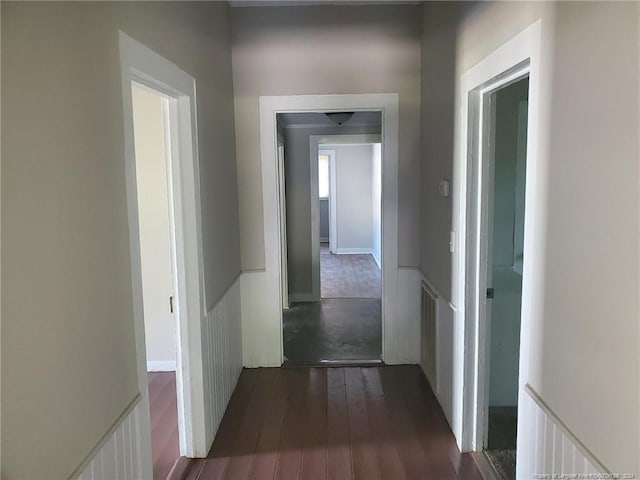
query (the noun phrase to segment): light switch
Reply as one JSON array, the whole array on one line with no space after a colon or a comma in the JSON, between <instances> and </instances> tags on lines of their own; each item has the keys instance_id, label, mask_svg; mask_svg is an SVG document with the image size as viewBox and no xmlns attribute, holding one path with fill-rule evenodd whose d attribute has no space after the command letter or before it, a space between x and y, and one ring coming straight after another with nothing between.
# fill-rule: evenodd
<instances>
[{"instance_id":1,"label":"light switch","mask_svg":"<svg viewBox=\"0 0 640 480\"><path fill-rule=\"evenodd\" d=\"M450 253L455 253L455 246L456 236L455 231L451 231L450 233L450 237L449 246Z\"/></svg>"},{"instance_id":2,"label":"light switch","mask_svg":"<svg viewBox=\"0 0 640 480\"><path fill-rule=\"evenodd\" d=\"M439 192L442 197L449 197L450 191L450 183L449 181L445 179L446 180L441 180L439 184Z\"/></svg>"}]
</instances>

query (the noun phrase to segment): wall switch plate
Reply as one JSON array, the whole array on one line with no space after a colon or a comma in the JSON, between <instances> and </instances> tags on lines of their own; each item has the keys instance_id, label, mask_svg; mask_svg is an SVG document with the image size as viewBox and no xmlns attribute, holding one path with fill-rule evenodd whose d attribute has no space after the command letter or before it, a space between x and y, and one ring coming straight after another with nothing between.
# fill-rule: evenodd
<instances>
[{"instance_id":1,"label":"wall switch plate","mask_svg":"<svg viewBox=\"0 0 640 480\"><path fill-rule=\"evenodd\" d=\"M449 246L450 253L455 253L455 246L456 236L455 231L451 231L450 233L450 237Z\"/></svg>"},{"instance_id":2,"label":"wall switch plate","mask_svg":"<svg viewBox=\"0 0 640 480\"><path fill-rule=\"evenodd\" d=\"M441 196L446 198L449 197L450 191L450 184L449 180L444 179L446 180L441 180L439 184L439 192Z\"/></svg>"}]
</instances>

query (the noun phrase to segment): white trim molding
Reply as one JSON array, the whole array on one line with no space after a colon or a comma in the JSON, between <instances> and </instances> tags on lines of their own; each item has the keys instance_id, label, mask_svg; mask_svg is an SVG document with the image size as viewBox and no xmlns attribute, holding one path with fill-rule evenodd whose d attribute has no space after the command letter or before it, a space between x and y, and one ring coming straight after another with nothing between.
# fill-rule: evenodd
<instances>
[{"instance_id":1,"label":"white trim molding","mask_svg":"<svg viewBox=\"0 0 640 480\"><path fill-rule=\"evenodd\" d=\"M344 255L365 254L369 254L373 256L373 249L371 248L336 248L334 253L340 255Z\"/></svg>"},{"instance_id":2,"label":"white trim molding","mask_svg":"<svg viewBox=\"0 0 640 480\"><path fill-rule=\"evenodd\" d=\"M263 96L259 98L262 172L265 266L265 272L245 272L242 277L243 321L243 340L244 364L248 367L280 366L283 361L281 278L280 241L280 222L284 220L279 218L276 152L277 145L276 114L300 111L322 112L333 111L378 111L382 113L383 184L382 212L383 344L383 360L390 364L397 364L408 355L401 349L400 338L406 336L399 306L398 229L398 161L399 97L397 93L379 94L312 95L290 96ZM419 355L411 352L411 363L417 363ZM407 320L419 326L418 311L416 317Z\"/></svg>"},{"instance_id":3,"label":"white trim molding","mask_svg":"<svg viewBox=\"0 0 640 480\"><path fill-rule=\"evenodd\" d=\"M175 372L177 363L174 359L173 361L169 360L170 361L147 361L147 372Z\"/></svg>"},{"instance_id":4,"label":"white trim molding","mask_svg":"<svg viewBox=\"0 0 640 480\"><path fill-rule=\"evenodd\" d=\"M144 445L140 452L151 469L147 376L142 299L142 284L138 220L138 212L131 84L135 82L152 89L168 99L171 143L168 185L174 224L172 241L176 255L174 270L175 274L177 334L177 359L176 372L180 451L181 455L190 457L205 456L209 448L205 432L205 403L203 385L202 319L207 311L204 286L199 166L197 140L195 79L166 59L120 31L119 38L124 119L125 166L126 172L134 312L139 387L146 419L141 431Z\"/></svg>"},{"instance_id":5,"label":"white trim molding","mask_svg":"<svg viewBox=\"0 0 640 480\"><path fill-rule=\"evenodd\" d=\"M139 394L91 453L86 461L82 463L78 470L72 474L69 478L81 480L143 479L152 480L152 472L142 449L146 448L143 444L144 437L141 432L146 422L144 417L148 417L148 409L141 401L141 397Z\"/></svg>"},{"instance_id":6,"label":"white trim molding","mask_svg":"<svg viewBox=\"0 0 640 480\"><path fill-rule=\"evenodd\" d=\"M453 282L452 305L455 315L453 334L454 364L453 379L463 379L463 385L454 385L454 396L461 396L462 402L456 402L452 427L459 445L464 452L482 449L482 433L479 428L478 402L482 392L479 358L480 326L478 318L479 247L478 232L480 214L478 156L478 146L482 144L480 126L476 119L481 107L481 100L484 94L522 76L529 76L529 97L526 180L524 256L522 295L521 337L528 340L521 343L519 365L519 399L526 395L525 386L529 378L530 335L534 318L531 314L534 305L535 253L539 247L535 242L541 227L536 201L539 173L538 151L540 70L541 20L538 20L462 75L459 86L458 111L456 126L456 153L454 161L454 180L453 225L458 238L453 261ZM523 478L520 464L523 456L535 447L518 437L517 478ZM529 420L527 410L518 415L518 432Z\"/></svg>"},{"instance_id":7,"label":"white trim molding","mask_svg":"<svg viewBox=\"0 0 640 480\"><path fill-rule=\"evenodd\" d=\"M525 384L524 393L519 400L519 417L523 416L523 422L519 422L518 431L518 449L517 478L616 478L574 434L544 401L531 385ZM617 478L624 478L621 471Z\"/></svg>"}]
</instances>

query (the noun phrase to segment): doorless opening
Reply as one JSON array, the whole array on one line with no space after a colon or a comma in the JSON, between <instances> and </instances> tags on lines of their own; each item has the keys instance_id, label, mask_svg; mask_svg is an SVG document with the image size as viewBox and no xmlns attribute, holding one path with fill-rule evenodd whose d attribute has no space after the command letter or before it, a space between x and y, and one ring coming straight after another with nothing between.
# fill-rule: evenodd
<instances>
[{"instance_id":1,"label":"doorless opening","mask_svg":"<svg viewBox=\"0 0 640 480\"><path fill-rule=\"evenodd\" d=\"M177 311L174 266L176 259L173 240L175 229L167 178L170 173L170 137L168 117L168 99L160 93L133 82L132 87L132 97L137 189L138 193L138 218L147 368L148 372L153 469L154 478L166 478L173 464L179 457L179 430L177 410L176 366L177 345L174 307Z\"/></svg>"},{"instance_id":2,"label":"doorless opening","mask_svg":"<svg viewBox=\"0 0 640 480\"><path fill-rule=\"evenodd\" d=\"M382 117L379 111L359 111L343 114L347 119L336 124L332 112L277 113L281 218L283 262L283 288L288 294L283 304L283 346L286 363L309 364L336 362L380 362L382 350L381 210L382 154L381 139Z\"/></svg>"},{"instance_id":3,"label":"doorless opening","mask_svg":"<svg viewBox=\"0 0 640 480\"><path fill-rule=\"evenodd\" d=\"M484 347L479 350L484 377L485 393L479 404L482 409L483 449L490 462L502 478L515 479L520 338L521 322L523 250L528 97L529 82L527 77L484 94L482 129L484 138L482 160L487 165L482 170L487 177L481 181L482 217L480 231L481 271L485 273L479 288L486 286L486 295L481 307L485 324Z\"/></svg>"},{"instance_id":4,"label":"doorless opening","mask_svg":"<svg viewBox=\"0 0 640 480\"><path fill-rule=\"evenodd\" d=\"M125 156L132 278L133 313L137 358L137 372L143 411L149 409L148 369L175 370L175 383L179 454L188 457L206 456L208 448L205 429L204 394L202 376L203 365L201 335L201 321L205 304L202 271L203 260L199 194L199 175L196 136L195 82L193 78L161 56L120 32L120 51L124 120ZM150 123L146 121L139 124L134 116L134 104L146 93L157 114L152 122L156 131L146 136L164 139L155 143L155 179L148 184L158 187L163 181L157 178L164 173L165 193L156 195L161 188L146 189L150 175L138 175L137 148ZM148 291L149 282L143 281L145 257L151 251L148 247L146 230L152 227L162 230L162 240L156 242L163 255L151 255L155 262L162 258L162 281L157 277L157 301L152 302L160 313L152 313L151 305L145 305L146 296L155 297ZM147 358L147 349L150 355L158 355L158 346L145 337L145 325L164 317L164 324L174 327L174 361L166 350L158 358ZM142 414L139 421L141 462L145 469L145 478L152 476L151 427L149 415ZM165 197L152 203L146 196ZM144 215L153 208L158 209L154 215ZM163 346L171 350L171 341L165 341Z\"/></svg>"}]
</instances>

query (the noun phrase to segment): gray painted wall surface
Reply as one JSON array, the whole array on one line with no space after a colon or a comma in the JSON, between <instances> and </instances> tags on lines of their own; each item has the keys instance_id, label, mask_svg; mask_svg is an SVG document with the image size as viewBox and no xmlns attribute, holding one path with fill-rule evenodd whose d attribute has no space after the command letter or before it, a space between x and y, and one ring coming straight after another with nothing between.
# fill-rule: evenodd
<instances>
[{"instance_id":1,"label":"gray painted wall surface","mask_svg":"<svg viewBox=\"0 0 640 480\"><path fill-rule=\"evenodd\" d=\"M320 227L320 237L321 241L328 242L329 236L329 200L324 198L319 200Z\"/></svg>"},{"instance_id":2,"label":"gray painted wall surface","mask_svg":"<svg viewBox=\"0 0 640 480\"><path fill-rule=\"evenodd\" d=\"M530 315L538 326L527 340L533 347L530 359L533 371L527 380L574 433L611 471L640 472L639 351L639 217L638 73L639 53L638 31L639 3L591 2L530 3L484 2L475 4L425 4L423 9L422 92L423 162L422 166L421 269L445 295L450 295L451 269L447 245L451 219L451 201L437 197L437 183L442 176L451 175L456 97L455 85L460 75L536 20L542 19L541 118L539 169L542 175L536 200L544 227L536 241L535 267L539 275L534 287L534 301Z\"/></svg>"},{"instance_id":3,"label":"gray painted wall surface","mask_svg":"<svg viewBox=\"0 0 640 480\"><path fill-rule=\"evenodd\" d=\"M289 294L310 294L312 290L312 280L311 221L310 165L310 135L327 135L380 133L380 126L357 127L309 127L283 128L285 155L285 170L287 233L288 272Z\"/></svg>"},{"instance_id":4,"label":"gray painted wall surface","mask_svg":"<svg viewBox=\"0 0 640 480\"><path fill-rule=\"evenodd\" d=\"M2 431L2 478L67 478L112 425L138 392L132 306L129 237L124 164L123 120L118 31L123 31L193 75L197 81L200 173L207 301L211 307L240 272L238 216L228 6L223 3L163 3L93 2L45 3L2 2Z\"/></svg>"},{"instance_id":5,"label":"gray painted wall surface","mask_svg":"<svg viewBox=\"0 0 640 480\"><path fill-rule=\"evenodd\" d=\"M349 249L368 250L373 247L373 211L372 207L373 179L372 173L373 153L372 145L337 145L329 147L336 151L336 211L337 249Z\"/></svg>"},{"instance_id":6,"label":"gray painted wall surface","mask_svg":"<svg viewBox=\"0 0 640 480\"><path fill-rule=\"evenodd\" d=\"M264 269L264 250L259 132L259 95L276 95L360 93L383 93L398 92L400 100L399 175L399 265L417 267L419 259L419 177L420 65L420 5L402 6L330 6L263 8L237 8L232 11L233 23L232 35L238 169L241 219L242 269Z\"/></svg>"}]
</instances>

